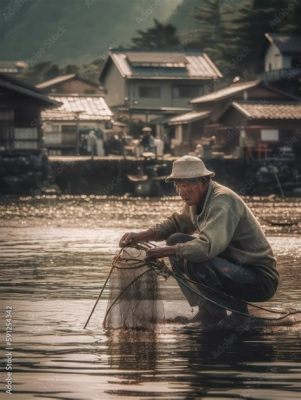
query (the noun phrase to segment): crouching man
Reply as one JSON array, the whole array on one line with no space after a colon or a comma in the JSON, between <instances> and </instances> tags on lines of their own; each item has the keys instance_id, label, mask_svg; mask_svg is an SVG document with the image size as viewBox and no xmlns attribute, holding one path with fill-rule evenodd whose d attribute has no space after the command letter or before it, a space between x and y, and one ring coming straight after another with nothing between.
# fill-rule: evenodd
<instances>
[{"instance_id":1,"label":"crouching man","mask_svg":"<svg viewBox=\"0 0 301 400\"><path fill-rule=\"evenodd\" d=\"M139 233L131 232L125 234L120 241L120 247L143 241L159 241L166 240L166 246L149 249L147 253L147 259L155 259L169 256L172 267L181 289L191 306L199 306L198 318L204 323L218 323L237 318L238 312L226 317L226 310L198 295L198 290L202 291L202 285L234 297L231 308L243 313L249 313L245 301L263 302L269 299L275 294L279 280L275 259L271 248L256 218L240 196L230 189L212 180L214 173L208 170L201 159L191 156L183 156L173 163L172 173L166 180L174 182L177 192L185 203L182 212L173 214L163 222ZM190 282L196 282L196 286Z\"/></svg>"}]
</instances>

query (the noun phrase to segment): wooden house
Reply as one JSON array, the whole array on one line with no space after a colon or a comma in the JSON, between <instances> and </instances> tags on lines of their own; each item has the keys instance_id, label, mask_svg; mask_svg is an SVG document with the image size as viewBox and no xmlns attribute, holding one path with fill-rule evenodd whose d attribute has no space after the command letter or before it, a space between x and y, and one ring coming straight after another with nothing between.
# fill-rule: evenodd
<instances>
[{"instance_id":1,"label":"wooden house","mask_svg":"<svg viewBox=\"0 0 301 400\"><path fill-rule=\"evenodd\" d=\"M39 90L11 76L4 74L0 74L0 154L19 154L38 153L42 147L41 111L48 108L57 106L58 104L55 100L50 98Z\"/></svg>"},{"instance_id":2,"label":"wooden house","mask_svg":"<svg viewBox=\"0 0 301 400\"><path fill-rule=\"evenodd\" d=\"M105 90L97 84L76 74L69 74L65 75L58 76L54 78L40 83L36 85L36 87L46 93L53 94L77 94L88 95L92 94L103 95Z\"/></svg>"},{"instance_id":3,"label":"wooden house","mask_svg":"<svg viewBox=\"0 0 301 400\"><path fill-rule=\"evenodd\" d=\"M2 73L12 75L17 75L23 73L28 67L28 63L24 61L5 61L1 60L0 63L0 73Z\"/></svg>"},{"instance_id":4,"label":"wooden house","mask_svg":"<svg viewBox=\"0 0 301 400\"><path fill-rule=\"evenodd\" d=\"M191 110L190 99L211 91L214 87L214 82L220 79L222 75L206 54L199 50L185 50L173 51L121 49L111 49L101 71L99 79L106 90L106 101L113 110L119 113L126 113L130 118L146 122Z\"/></svg>"},{"instance_id":5,"label":"wooden house","mask_svg":"<svg viewBox=\"0 0 301 400\"><path fill-rule=\"evenodd\" d=\"M265 33L266 41L264 58L265 72L261 75L261 79L270 84L284 91L286 91L295 95L301 97L301 36L293 35L279 34Z\"/></svg>"},{"instance_id":6,"label":"wooden house","mask_svg":"<svg viewBox=\"0 0 301 400\"><path fill-rule=\"evenodd\" d=\"M42 117L44 136L44 142L45 146L48 150L49 154L53 155L70 154L75 154L79 153L79 149L82 137L87 135L90 130L101 130L103 133L111 128L113 114L102 96L97 94L91 95L76 94L72 95L56 94L58 95L49 97L54 101L60 103L59 107L48 110L42 113Z\"/></svg>"},{"instance_id":7,"label":"wooden house","mask_svg":"<svg viewBox=\"0 0 301 400\"><path fill-rule=\"evenodd\" d=\"M167 123L173 130L173 139L172 143L176 154L183 154L194 150L199 143L210 145L210 156L236 158L245 156L244 152L247 147L249 156L255 158L270 155L283 145L289 145L300 136L299 128L301 120L300 103L293 97L274 88L269 87L264 82L258 81L238 82L203 96L198 97L192 100L193 111L169 119Z\"/></svg>"}]
</instances>

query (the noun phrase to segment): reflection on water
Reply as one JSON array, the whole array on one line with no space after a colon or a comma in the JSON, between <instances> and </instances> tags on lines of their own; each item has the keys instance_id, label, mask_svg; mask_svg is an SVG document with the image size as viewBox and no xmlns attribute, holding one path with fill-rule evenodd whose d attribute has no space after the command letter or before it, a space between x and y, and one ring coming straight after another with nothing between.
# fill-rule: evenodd
<instances>
[{"instance_id":1,"label":"reflection on water","mask_svg":"<svg viewBox=\"0 0 301 400\"><path fill-rule=\"evenodd\" d=\"M300 399L301 346L299 326L260 333L204 333L198 327L173 323L162 324L154 331L105 331L100 325L106 310L108 293L107 289L87 329L82 330L107 273L120 236L130 226L141 228L159 220L180 204L177 199L142 201L127 199L81 198L69 197L56 201L52 199L25 199L8 203L3 201L0 205L3 226L0 230L1 286L1 301L2 317L6 305L13 305L14 341L14 399L125 399L129 398L154 399L232 398L259 399ZM277 258L282 279L280 290L269 306L300 307L300 258L301 238L294 233L300 232L300 205L293 200L277 202L278 206L260 199L248 199L256 214L270 221L264 224ZM161 284L167 318L182 315L189 316L191 312L174 282L170 278ZM5 389L1 376L1 392Z\"/></svg>"}]
</instances>

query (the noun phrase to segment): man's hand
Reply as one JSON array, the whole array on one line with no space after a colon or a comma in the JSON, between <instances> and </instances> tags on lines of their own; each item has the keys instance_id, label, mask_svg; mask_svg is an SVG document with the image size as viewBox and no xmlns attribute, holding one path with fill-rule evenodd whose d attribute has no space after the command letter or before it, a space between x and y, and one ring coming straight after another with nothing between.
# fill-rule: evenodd
<instances>
[{"instance_id":1,"label":"man's hand","mask_svg":"<svg viewBox=\"0 0 301 400\"><path fill-rule=\"evenodd\" d=\"M139 242L146 241L150 241L155 239L155 233L152 229L148 229L148 230L140 232L129 232L123 235L119 243L119 247L124 247L135 244Z\"/></svg>"},{"instance_id":2,"label":"man's hand","mask_svg":"<svg viewBox=\"0 0 301 400\"><path fill-rule=\"evenodd\" d=\"M139 233L131 232L124 234L121 239L119 243L120 248L121 247L125 247L132 244L138 243L140 239L139 238Z\"/></svg>"},{"instance_id":3,"label":"man's hand","mask_svg":"<svg viewBox=\"0 0 301 400\"><path fill-rule=\"evenodd\" d=\"M175 254L176 250L176 246L167 246L165 247L161 247L148 249L146 253L145 261L150 261L156 259L170 256Z\"/></svg>"}]
</instances>

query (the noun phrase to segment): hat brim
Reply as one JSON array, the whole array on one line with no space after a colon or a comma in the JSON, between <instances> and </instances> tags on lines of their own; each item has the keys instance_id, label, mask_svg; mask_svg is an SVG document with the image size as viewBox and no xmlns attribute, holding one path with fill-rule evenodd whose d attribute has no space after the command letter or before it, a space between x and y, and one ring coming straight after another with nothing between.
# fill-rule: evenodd
<instances>
[{"instance_id":1,"label":"hat brim","mask_svg":"<svg viewBox=\"0 0 301 400\"><path fill-rule=\"evenodd\" d=\"M195 179L205 177L214 177L215 175L215 173L211 171L207 171L209 172L200 176L191 177L176 177L172 174L167 177L166 177L165 181L166 183L173 182L177 180L184 180Z\"/></svg>"}]
</instances>

